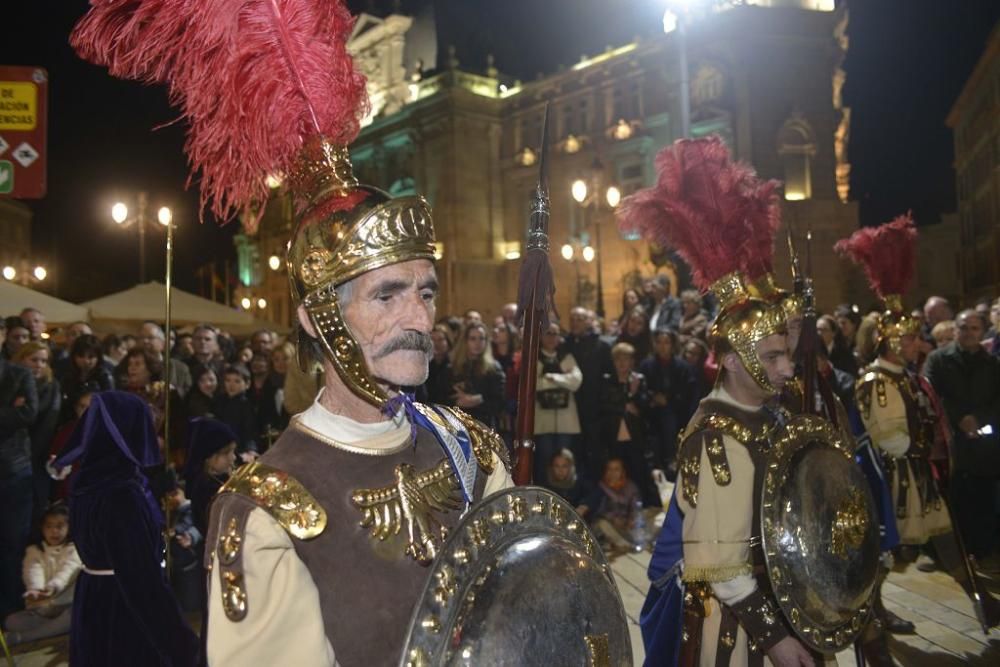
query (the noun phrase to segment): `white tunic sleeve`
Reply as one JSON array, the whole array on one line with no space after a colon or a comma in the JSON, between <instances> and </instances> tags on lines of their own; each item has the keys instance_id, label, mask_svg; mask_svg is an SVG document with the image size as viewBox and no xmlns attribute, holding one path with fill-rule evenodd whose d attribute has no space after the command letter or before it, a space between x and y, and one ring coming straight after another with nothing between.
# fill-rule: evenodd
<instances>
[{"instance_id":1,"label":"white tunic sleeve","mask_svg":"<svg viewBox=\"0 0 1000 667\"><path fill-rule=\"evenodd\" d=\"M223 610L218 563L213 569L210 587L207 657L211 667L224 667L242 665L295 665L299 667L328 667L336 665L333 650L325 634L318 591L305 564L299 559L287 533L263 510L253 509L248 517L245 530L243 560L248 612L245 618L237 622L230 621Z\"/></svg>"}]
</instances>

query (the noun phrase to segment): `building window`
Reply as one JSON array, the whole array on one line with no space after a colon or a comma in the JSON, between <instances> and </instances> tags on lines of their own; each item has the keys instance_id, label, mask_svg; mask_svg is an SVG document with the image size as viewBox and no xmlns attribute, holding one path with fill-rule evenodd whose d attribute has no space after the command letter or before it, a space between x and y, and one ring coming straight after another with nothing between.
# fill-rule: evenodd
<instances>
[{"instance_id":1,"label":"building window","mask_svg":"<svg viewBox=\"0 0 1000 667\"><path fill-rule=\"evenodd\" d=\"M811 183L811 161L817 151L812 128L800 113L794 112L781 128L778 133L777 149L782 161L784 170L784 196L786 200L793 201L805 200L812 198Z\"/></svg>"}]
</instances>

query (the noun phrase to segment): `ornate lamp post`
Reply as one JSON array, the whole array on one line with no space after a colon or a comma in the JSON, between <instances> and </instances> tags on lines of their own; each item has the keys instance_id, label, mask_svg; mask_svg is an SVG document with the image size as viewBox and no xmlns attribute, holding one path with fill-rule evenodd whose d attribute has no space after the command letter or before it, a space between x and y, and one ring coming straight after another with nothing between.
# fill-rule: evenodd
<instances>
[{"instance_id":1,"label":"ornate lamp post","mask_svg":"<svg viewBox=\"0 0 1000 667\"><path fill-rule=\"evenodd\" d=\"M604 318L605 314L603 293L602 250L601 221L598 217L603 210L611 211L617 206L621 198L621 191L614 185L603 186L604 180L604 166L596 156L590 168L589 179L576 179L571 186L571 192L573 199L587 211L590 217L589 223L593 224L596 243L596 249L591 249L592 259L596 257L596 264L597 282L596 287L597 295L596 312L599 318ZM586 247L584 251L586 260Z\"/></svg>"},{"instance_id":2,"label":"ornate lamp post","mask_svg":"<svg viewBox=\"0 0 1000 667\"><path fill-rule=\"evenodd\" d=\"M135 214L131 216L129 208L124 202L119 201L112 206L111 215L114 222L124 229L137 226L139 237L139 284L146 283L146 265L145 244L146 226L152 222L147 215L148 199L146 192L141 191L136 196L137 204ZM157 220L169 229L169 223L164 223L160 215L165 209L169 218L169 209L163 206L157 213Z\"/></svg>"}]
</instances>

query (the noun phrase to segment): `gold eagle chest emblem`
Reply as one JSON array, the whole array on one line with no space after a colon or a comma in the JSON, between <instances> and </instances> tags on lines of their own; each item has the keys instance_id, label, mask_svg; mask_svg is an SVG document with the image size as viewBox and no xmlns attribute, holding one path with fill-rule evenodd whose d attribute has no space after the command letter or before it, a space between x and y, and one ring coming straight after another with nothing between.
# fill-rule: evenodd
<instances>
[{"instance_id":1,"label":"gold eagle chest emblem","mask_svg":"<svg viewBox=\"0 0 1000 667\"><path fill-rule=\"evenodd\" d=\"M382 541L399 534L405 523L408 540L404 553L423 565L431 563L447 535L447 528L434 516L434 512L445 512L462 509L464 505L460 484L447 459L443 459L438 465L428 471L418 472L411 464L401 463L394 468L394 484L374 489L359 489L352 494L352 502L362 513L361 528L369 528L370 536Z\"/></svg>"}]
</instances>

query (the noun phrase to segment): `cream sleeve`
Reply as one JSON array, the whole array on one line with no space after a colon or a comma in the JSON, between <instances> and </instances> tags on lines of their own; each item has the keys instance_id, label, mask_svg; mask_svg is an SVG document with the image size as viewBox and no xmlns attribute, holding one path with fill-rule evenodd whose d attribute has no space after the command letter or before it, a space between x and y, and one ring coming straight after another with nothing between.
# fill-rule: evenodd
<instances>
[{"instance_id":1,"label":"cream sleeve","mask_svg":"<svg viewBox=\"0 0 1000 667\"><path fill-rule=\"evenodd\" d=\"M207 657L211 667L225 667L241 665L294 665L298 667L328 667L336 665L333 649L326 636L317 589L307 568L298 557L287 533L263 510L253 509L246 522L243 560L248 612L243 621L229 621L222 607L221 584L217 566L212 573L210 588Z\"/></svg>"},{"instance_id":2,"label":"cream sleeve","mask_svg":"<svg viewBox=\"0 0 1000 667\"><path fill-rule=\"evenodd\" d=\"M867 419L862 415L866 427L874 443L881 449L891 456L898 457L904 456L910 446L910 438L904 402L896 386L892 382L884 382L886 406L879 405L876 387L872 387L870 413Z\"/></svg>"},{"instance_id":3,"label":"cream sleeve","mask_svg":"<svg viewBox=\"0 0 1000 667\"><path fill-rule=\"evenodd\" d=\"M483 497L486 497L497 491L515 486L510 474L506 467L496 454L493 454L493 461L494 469L493 473L489 475L484 486Z\"/></svg>"}]
</instances>

